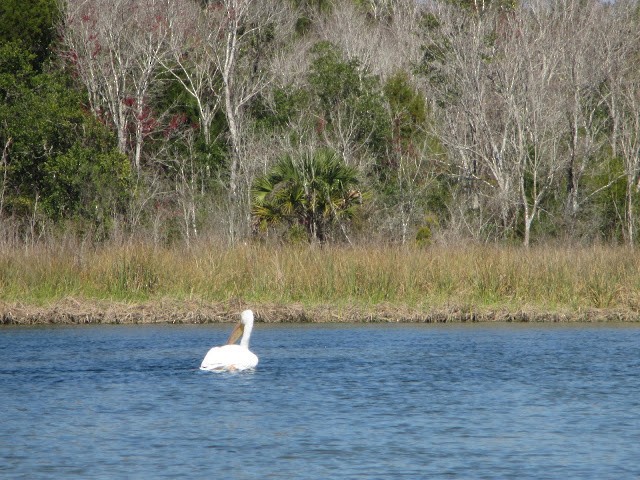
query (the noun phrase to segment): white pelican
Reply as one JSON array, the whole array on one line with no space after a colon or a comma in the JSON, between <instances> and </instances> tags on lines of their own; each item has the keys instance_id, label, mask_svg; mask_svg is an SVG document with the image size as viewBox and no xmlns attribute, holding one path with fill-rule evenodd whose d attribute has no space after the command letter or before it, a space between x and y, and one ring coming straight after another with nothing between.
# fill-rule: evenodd
<instances>
[{"instance_id":1,"label":"white pelican","mask_svg":"<svg viewBox=\"0 0 640 480\"><path fill-rule=\"evenodd\" d=\"M241 313L241 319L232 332L226 345L211 348L206 355L202 362L200 369L204 370L225 371L230 371L250 369L254 368L258 363L258 357L249 350L249 342L254 320L254 316L252 310L246 310ZM239 345L234 344L242 334L242 337Z\"/></svg>"}]
</instances>

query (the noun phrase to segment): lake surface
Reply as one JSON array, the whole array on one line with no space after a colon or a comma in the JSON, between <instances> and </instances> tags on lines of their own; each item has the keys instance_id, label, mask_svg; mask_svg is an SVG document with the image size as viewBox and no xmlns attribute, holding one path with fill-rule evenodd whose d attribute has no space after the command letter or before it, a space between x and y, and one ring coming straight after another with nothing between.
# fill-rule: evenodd
<instances>
[{"instance_id":1,"label":"lake surface","mask_svg":"<svg viewBox=\"0 0 640 480\"><path fill-rule=\"evenodd\" d=\"M226 341L231 325L0 328L0 478L48 479L177 478L201 479L448 478L615 479L640 478L640 326L479 325L255 325L251 348L261 359L256 371L247 373L200 372L199 365L208 348Z\"/></svg>"}]
</instances>

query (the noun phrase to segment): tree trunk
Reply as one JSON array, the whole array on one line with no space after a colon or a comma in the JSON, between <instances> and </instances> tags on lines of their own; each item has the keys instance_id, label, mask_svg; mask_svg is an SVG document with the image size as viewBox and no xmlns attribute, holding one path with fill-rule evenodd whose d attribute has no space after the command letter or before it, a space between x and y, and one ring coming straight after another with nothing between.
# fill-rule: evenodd
<instances>
[{"instance_id":1,"label":"tree trunk","mask_svg":"<svg viewBox=\"0 0 640 480\"><path fill-rule=\"evenodd\" d=\"M5 193L8 181L8 158L9 150L13 141L13 140L10 136L6 142L3 148L1 159L0 167L2 168L2 183L0 187L0 219L2 219L4 211L4 201Z\"/></svg>"},{"instance_id":2,"label":"tree trunk","mask_svg":"<svg viewBox=\"0 0 640 480\"><path fill-rule=\"evenodd\" d=\"M628 176L627 180L627 240L629 245L633 247L635 240L635 225L634 220L633 195L633 191L635 187L635 182L633 176Z\"/></svg>"}]
</instances>

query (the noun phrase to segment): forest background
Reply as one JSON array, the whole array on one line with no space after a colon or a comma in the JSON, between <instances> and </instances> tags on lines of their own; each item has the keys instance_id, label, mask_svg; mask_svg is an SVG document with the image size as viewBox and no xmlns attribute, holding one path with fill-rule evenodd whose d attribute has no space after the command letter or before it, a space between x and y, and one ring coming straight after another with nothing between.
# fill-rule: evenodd
<instances>
[{"instance_id":1,"label":"forest background","mask_svg":"<svg viewBox=\"0 0 640 480\"><path fill-rule=\"evenodd\" d=\"M394 302L417 307L431 301L467 312L479 305L542 306L544 310L613 307L636 312L639 262L636 252L640 189L640 7L634 1L549 0L515 1L312 0L0 0L0 235L3 300L41 301L74 296L141 300L165 295L221 301L274 300L278 302ZM220 250L248 272L260 267L270 275L248 287L231 272L214 287L167 289L162 280L164 267L175 274L182 262L192 280L202 261L193 251ZM310 276L317 281L292 292L292 276L317 263ZM395 256L413 267L430 258L419 276L382 259ZM278 251L299 260L286 268L278 261ZM436 279L433 258L446 258ZM626 245L623 254L602 245ZM532 254L529 246L546 249L547 255ZM110 262L98 256L110 247ZM225 261L208 259L212 269ZM317 292L340 292L340 298ZM332 274L319 273L331 264Z\"/></svg>"}]
</instances>

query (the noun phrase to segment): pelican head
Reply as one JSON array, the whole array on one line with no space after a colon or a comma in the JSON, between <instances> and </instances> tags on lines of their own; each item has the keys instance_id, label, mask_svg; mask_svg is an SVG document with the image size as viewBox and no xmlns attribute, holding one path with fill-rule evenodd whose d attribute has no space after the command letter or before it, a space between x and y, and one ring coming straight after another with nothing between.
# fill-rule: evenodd
<instances>
[{"instance_id":1,"label":"pelican head","mask_svg":"<svg viewBox=\"0 0 640 480\"><path fill-rule=\"evenodd\" d=\"M253 326L254 320L254 315L252 310L246 310L241 313L241 317L240 321L232 331L227 343L228 345L233 344L242 336L240 343L241 346L248 348L249 346L249 340Z\"/></svg>"}]
</instances>

